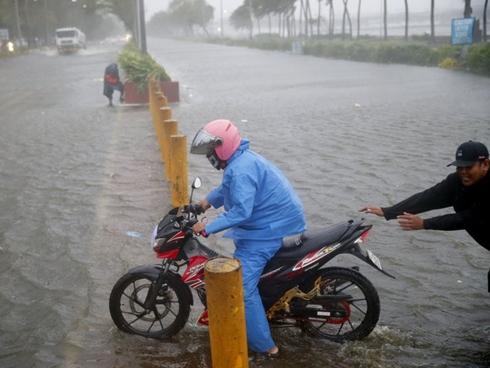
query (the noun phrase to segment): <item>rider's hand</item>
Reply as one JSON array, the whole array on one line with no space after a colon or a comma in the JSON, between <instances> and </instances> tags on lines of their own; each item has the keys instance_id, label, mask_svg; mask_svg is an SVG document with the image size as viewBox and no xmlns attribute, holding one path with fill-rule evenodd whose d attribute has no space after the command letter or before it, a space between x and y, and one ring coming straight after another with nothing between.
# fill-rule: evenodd
<instances>
[{"instance_id":1,"label":"rider's hand","mask_svg":"<svg viewBox=\"0 0 490 368\"><path fill-rule=\"evenodd\" d=\"M424 223L423 219L416 215L405 212L401 215L397 216L398 222L400 226L403 230L417 230L424 229Z\"/></svg>"},{"instance_id":2,"label":"rider's hand","mask_svg":"<svg viewBox=\"0 0 490 368\"><path fill-rule=\"evenodd\" d=\"M378 216L383 217L384 215L382 208L374 206L368 205L369 206L364 207L359 210L359 212L369 213L374 214Z\"/></svg>"},{"instance_id":3,"label":"rider's hand","mask_svg":"<svg viewBox=\"0 0 490 368\"><path fill-rule=\"evenodd\" d=\"M199 234L204 231L205 227L205 224L201 222L197 222L197 223L193 225L192 229L195 234Z\"/></svg>"},{"instance_id":4,"label":"rider's hand","mask_svg":"<svg viewBox=\"0 0 490 368\"><path fill-rule=\"evenodd\" d=\"M198 203L198 205L202 208L203 212L204 212L211 207L211 206L207 199L206 198L201 200Z\"/></svg>"}]
</instances>

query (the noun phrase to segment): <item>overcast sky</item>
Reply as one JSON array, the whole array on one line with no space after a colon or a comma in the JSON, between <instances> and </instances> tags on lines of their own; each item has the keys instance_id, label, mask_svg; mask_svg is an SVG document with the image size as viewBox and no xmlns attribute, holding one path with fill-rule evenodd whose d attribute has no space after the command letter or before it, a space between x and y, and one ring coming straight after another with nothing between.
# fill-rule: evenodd
<instances>
[{"instance_id":1,"label":"overcast sky","mask_svg":"<svg viewBox=\"0 0 490 368\"><path fill-rule=\"evenodd\" d=\"M208 0L206 1L215 8L215 18L218 18L220 13L220 2L222 1L225 17L243 3L243 0ZM155 13L159 11L166 10L171 0L145 0L145 6L147 21ZM444 10L455 9L460 9L463 13L464 4L464 0L435 0L435 9L436 13ZM361 10L363 14L380 14L382 10L382 6L383 0L362 0ZM410 12L430 12L430 0L408 0ZM388 13L397 13L404 12L404 0L388 0ZM480 16L483 8L484 0L472 0L472 6L475 15ZM349 0L349 9L357 9L358 0ZM315 13L318 6L317 0L310 0L310 3ZM342 2L341 0L334 0L334 4L340 9ZM322 1L323 8L326 1Z\"/></svg>"}]
</instances>

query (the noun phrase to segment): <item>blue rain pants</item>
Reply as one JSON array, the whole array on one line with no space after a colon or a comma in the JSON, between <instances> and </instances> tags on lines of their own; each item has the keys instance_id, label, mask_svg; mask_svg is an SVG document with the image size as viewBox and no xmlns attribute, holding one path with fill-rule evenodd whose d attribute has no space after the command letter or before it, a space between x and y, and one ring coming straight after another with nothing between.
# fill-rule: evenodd
<instances>
[{"instance_id":1,"label":"blue rain pants","mask_svg":"<svg viewBox=\"0 0 490 368\"><path fill-rule=\"evenodd\" d=\"M258 352L266 352L275 346L270 330L269 325L258 289L258 283L263 270L267 263L281 247L282 239L264 240L253 240L241 239L235 241L236 250L233 256L241 262L243 280L245 312L248 343L251 350Z\"/></svg>"}]
</instances>

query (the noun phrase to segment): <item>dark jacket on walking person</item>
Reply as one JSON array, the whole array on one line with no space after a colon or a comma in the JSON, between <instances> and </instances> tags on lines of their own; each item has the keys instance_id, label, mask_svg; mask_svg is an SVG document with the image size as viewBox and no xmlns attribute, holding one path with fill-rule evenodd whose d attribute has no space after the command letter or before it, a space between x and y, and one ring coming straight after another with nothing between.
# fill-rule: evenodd
<instances>
[{"instance_id":1,"label":"dark jacket on walking person","mask_svg":"<svg viewBox=\"0 0 490 368\"><path fill-rule=\"evenodd\" d=\"M466 230L473 239L490 252L490 165L488 149L485 145L479 142L469 141L460 145L456 152L456 159L447 166L456 166L456 172L449 175L443 181L428 189L415 194L404 200L390 207L365 206L360 211L386 217L387 221L396 218L403 230L416 230L425 229L450 231L455 230ZM446 208L453 207L454 213L423 219L415 214L437 209ZM490 291L490 270L489 272L489 293Z\"/></svg>"},{"instance_id":2,"label":"dark jacket on walking person","mask_svg":"<svg viewBox=\"0 0 490 368\"><path fill-rule=\"evenodd\" d=\"M120 80L119 72L118 67L116 63L113 63L108 65L105 69L104 76L104 85L103 94L108 98L109 102L109 106L113 106L112 99L114 90L118 90L120 93L120 102L122 103L124 100L124 86Z\"/></svg>"}]
</instances>

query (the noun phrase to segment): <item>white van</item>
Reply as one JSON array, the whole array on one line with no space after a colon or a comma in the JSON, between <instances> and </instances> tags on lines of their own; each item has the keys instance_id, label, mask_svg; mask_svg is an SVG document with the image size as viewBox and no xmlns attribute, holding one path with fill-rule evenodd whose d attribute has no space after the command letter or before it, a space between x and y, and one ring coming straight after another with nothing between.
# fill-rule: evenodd
<instances>
[{"instance_id":1,"label":"white van","mask_svg":"<svg viewBox=\"0 0 490 368\"><path fill-rule=\"evenodd\" d=\"M60 28L56 29L56 44L58 51L60 54L68 52L76 51L82 48L86 48L86 38L84 33L77 28L73 27L69 27L65 28Z\"/></svg>"}]
</instances>

